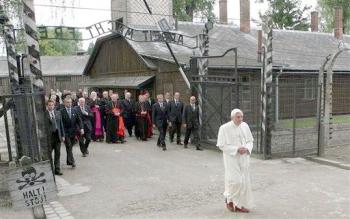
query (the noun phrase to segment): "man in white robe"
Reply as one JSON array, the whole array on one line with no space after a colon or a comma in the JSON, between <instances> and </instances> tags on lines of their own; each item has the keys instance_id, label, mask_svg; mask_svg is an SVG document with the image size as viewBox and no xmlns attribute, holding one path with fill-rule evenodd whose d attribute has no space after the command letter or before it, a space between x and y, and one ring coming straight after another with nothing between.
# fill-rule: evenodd
<instances>
[{"instance_id":1,"label":"man in white robe","mask_svg":"<svg viewBox=\"0 0 350 219\"><path fill-rule=\"evenodd\" d=\"M225 171L225 190L224 195L226 199L226 207L233 212L241 212L248 213L250 208L252 207L252 195L249 171L250 156L253 146L253 137L247 123L243 122L243 112L238 109L234 109L231 113L231 121L224 124L219 128L217 143L217 145L223 152L223 156Z\"/></svg>"}]
</instances>

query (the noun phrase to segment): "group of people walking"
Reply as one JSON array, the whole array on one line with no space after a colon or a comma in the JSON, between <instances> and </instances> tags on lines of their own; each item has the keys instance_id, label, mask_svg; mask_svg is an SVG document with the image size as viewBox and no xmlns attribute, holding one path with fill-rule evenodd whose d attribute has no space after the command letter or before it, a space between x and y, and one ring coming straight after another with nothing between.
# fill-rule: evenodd
<instances>
[{"instance_id":1,"label":"group of people walking","mask_svg":"<svg viewBox=\"0 0 350 219\"><path fill-rule=\"evenodd\" d=\"M168 130L170 142L174 142L176 133L176 143L187 148L191 134L193 135L192 141L195 145L197 150L201 150L199 142L199 112L195 96L191 96L188 104L184 104L180 99L180 92L174 93L174 97L170 99L170 93L158 94L156 103L151 99L148 92L144 92L139 95L137 102L133 101L128 91L124 91L124 98L119 98L118 94L110 90L102 93L101 97L94 91L88 96L86 92L79 91L77 94L69 91L59 92L52 91L51 96L47 98L47 106L46 117L48 128L49 155L55 175L62 175L60 168L60 143L64 142L67 153L67 165L76 166L75 160L72 151L72 146L78 141L83 158L90 154L88 149L90 141L105 141L109 143L125 143L126 130L131 138L134 134L139 141L146 141L153 136L153 128L157 128L159 133L156 145L165 151L167 149L165 141ZM243 122L243 112L235 108L231 113L231 120L221 126L218 133L217 146L222 151L225 170L225 190L224 194L226 206L229 211L247 213L252 205L252 194L249 170L250 156L253 146L253 136L247 123ZM181 141L181 126L186 129L184 142ZM51 158L54 151L54 159Z\"/></svg>"},{"instance_id":2,"label":"group of people walking","mask_svg":"<svg viewBox=\"0 0 350 219\"><path fill-rule=\"evenodd\" d=\"M193 137L191 142L195 144L197 150L202 150L200 147L198 130L200 125L199 120L199 110L195 103L196 103L196 97L191 95L190 99L189 104L185 105L180 99L180 93L178 92L174 93L174 99L170 100L168 97L170 96L167 92L165 100L163 94L157 94L157 103L153 104L152 111L153 126L158 128L159 136L157 142L157 146L161 147L166 151L166 145L165 141L166 133L169 126L169 136L170 142L174 142L174 138L176 133L176 143L179 145L184 145L184 148L188 148L189 139L192 132ZM181 129L182 125L186 129L184 143L181 142Z\"/></svg>"},{"instance_id":3,"label":"group of people walking","mask_svg":"<svg viewBox=\"0 0 350 219\"><path fill-rule=\"evenodd\" d=\"M153 136L153 128L157 128L159 132L157 145L165 151L167 149L165 139L168 131L170 142L174 142L174 138L176 133L176 143L187 149L191 133L193 135L192 142L196 147L197 150L202 150L200 147L198 131L199 127L199 112L194 95L190 99L189 104L185 105L180 99L180 92L174 93L174 98L171 98L170 93L162 94L158 94L156 103L147 91L142 92L138 97L137 102L132 99L131 93L125 90L122 98L116 93L111 90L107 91L103 91L101 95L93 90L89 95L81 90L77 92L65 91L61 92L51 90L50 96L46 98L47 107L46 118L48 129L49 157L51 158L53 169L56 175L62 175L60 167L60 151L61 141L65 144L67 155L66 164L76 168L76 163L72 151L73 145L78 141L83 158L88 156L89 152L88 148L91 141L105 141L108 143L126 143L126 131L130 138L134 135L139 141L146 141ZM181 141L181 129L182 126L186 129L184 142ZM52 153L54 153L54 157L52 160Z\"/></svg>"}]
</instances>

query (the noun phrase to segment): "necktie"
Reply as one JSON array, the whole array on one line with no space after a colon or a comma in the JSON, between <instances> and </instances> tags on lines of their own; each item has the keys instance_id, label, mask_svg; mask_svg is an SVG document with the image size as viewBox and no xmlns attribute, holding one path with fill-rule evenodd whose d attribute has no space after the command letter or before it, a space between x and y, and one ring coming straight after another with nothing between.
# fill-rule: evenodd
<instances>
[{"instance_id":1,"label":"necktie","mask_svg":"<svg viewBox=\"0 0 350 219\"><path fill-rule=\"evenodd\" d=\"M53 121L53 130L56 131L57 129L57 124L55 118L54 112L52 111L50 112L52 123Z\"/></svg>"}]
</instances>

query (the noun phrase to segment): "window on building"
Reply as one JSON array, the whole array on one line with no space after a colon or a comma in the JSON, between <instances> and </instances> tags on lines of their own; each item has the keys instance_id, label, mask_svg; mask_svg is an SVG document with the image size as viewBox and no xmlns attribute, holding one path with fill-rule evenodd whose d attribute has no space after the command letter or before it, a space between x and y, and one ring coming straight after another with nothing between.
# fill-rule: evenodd
<instances>
[{"instance_id":1,"label":"window on building","mask_svg":"<svg viewBox=\"0 0 350 219\"><path fill-rule=\"evenodd\" d=\"M69 76L56 76L56 82L64 82L71 81L71 77Z\"/></svg>"},{"instance_id":2,"label":"window on building","mask_svg":"<svg viewBox=\"0 0 350 219\"><path fill-rule=\"evenodd\" d=\"M246 76L240 76L240 80L241 84L239 94L240 92L240 98L241 106L239 107L245 111L251 111L252 96L251 89L250 76L248 75L244 75Z\"/></svg>"},{"instance_id":3,"label":"window on building","mask_svg":"<svg viewBox=\"0 0 350 219\"><path fill-rule=\"evenodd\" d=\"M305 79L304 84L304 99L306 99L311 100L316 99L316 93L317 87L316 78L307 78L309 79Z\"/></svg>"}]
</instances>

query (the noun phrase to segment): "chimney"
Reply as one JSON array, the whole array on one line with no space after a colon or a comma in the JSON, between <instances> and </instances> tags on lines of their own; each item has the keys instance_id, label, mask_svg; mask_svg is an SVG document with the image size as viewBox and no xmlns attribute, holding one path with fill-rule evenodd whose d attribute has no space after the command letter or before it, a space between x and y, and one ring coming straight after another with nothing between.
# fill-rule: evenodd
<instances>
[{"instance_id":1,"label":"chimney","mask_svg":"<svg viewBox=\"0 0 350 219\"><path fill-rule=\"evenodd\" d=\"M335 10L335 25L334 34L335 38L340 39L343 37L343 8L339 7L336 7Z\"/></svg>"},{"instance_id":2,"label":"chimney","mask_svg":"<svg viewBox=\"0 0 350 219\"><path fill-rule=\"evenodd\" d=\"M219 3L219 8L220 12L219 10L220 23L225 24L229 23L228 22L227 13L227 0L220 0Z\"/></svg>"},{"instance_id":3,"label":"chimney","mask_svg":"<svg viewBox=\"0 0 350 219\"><path fill-rule=\"evenodd\" d=\"M313 11L312 13L311 11L311 31L314 32L318 32L318 13L317 11Z\"/></svg>"},{"instance_id":4,"label":"chimney","mask_svg":"<svg viewBox=\"0 0 350 219\"><path fill-rule=\"evenodd\" d=\"M240 31L245 33L249 33L250 31L250 0L240 0Z\"/></svg>"},{"instance_id":5,"label":"chimney","mask_svg":"<svg viewBox=\"0 0 350 219\"><path fill-rule=\"evenodd\" d=\"M261 63L262 61L262 30L258 30L258 48L257 52L258 56L258 60L257 58L258 63Z\"/></svg>"}]
</instances>

